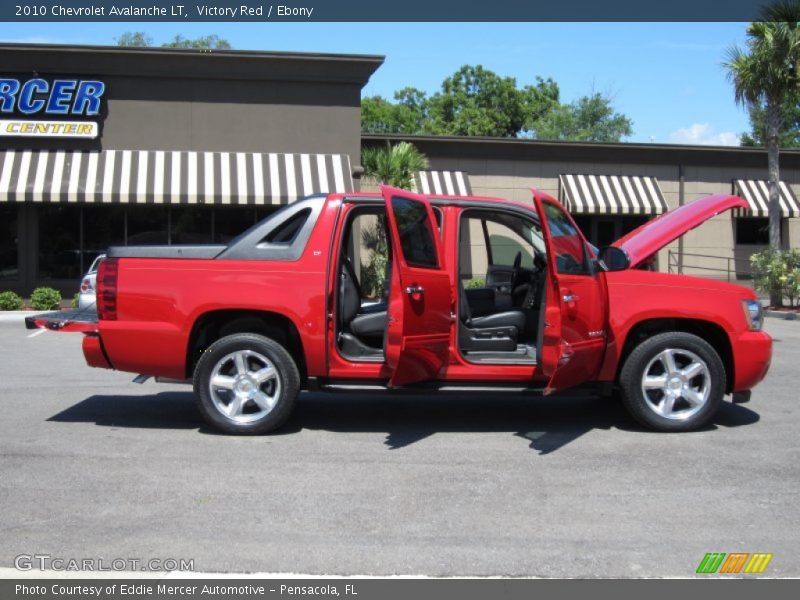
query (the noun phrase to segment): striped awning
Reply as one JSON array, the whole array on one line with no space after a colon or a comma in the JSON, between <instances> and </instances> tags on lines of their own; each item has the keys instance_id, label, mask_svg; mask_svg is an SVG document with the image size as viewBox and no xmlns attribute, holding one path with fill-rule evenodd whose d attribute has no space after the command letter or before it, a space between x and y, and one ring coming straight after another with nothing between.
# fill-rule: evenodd
<instances>
[{"instance_id":1,"label":"striped awning","mask_svg":"<svg viewBox=\"0 0 800 600\"><path fill-rule=\"evenodd\" d=\"M419 171L415 176L415 191L421 194L465 196L471 196L472 192L468 174L462 171Z\"/></svg>"},{"instance_id":2,"label":"striped awning","mask_svg":"<svg viewBox=\"0 0 800 600\"><path fill-rule=\"evenodd\" d=\"M109 150L97 151L8 151L0 151L0 201L183 204L286 204L306 195L321 192L351 192L353 187L349 156L341 155Z\"/></svg>"},{"instance_id":3,"label":"striped awning","mask_svg":"<svg viewBox=\"0 0 800 600\"><path fill-rule=\"evenodd\" d=\"M573 214L661 214L667 210L667 205L656 178L643 176L567 175L560 175L560 200Z\"/></svg>"},{"instance_id":4,"label":"striped awning","mask_svg":"<svg viewBox=\"0 0 800 600\"><path fill-rule=\"evenodd\" d=\"M769 217L769 201L768 180L733 180L733 193L745 199L749 205L749 209L735 209L734 216ZM800 206L794 193L785 182L779 181L779 187L780 195L779 199L782 217L800 217Z\"/></svg>"}]
</instances>

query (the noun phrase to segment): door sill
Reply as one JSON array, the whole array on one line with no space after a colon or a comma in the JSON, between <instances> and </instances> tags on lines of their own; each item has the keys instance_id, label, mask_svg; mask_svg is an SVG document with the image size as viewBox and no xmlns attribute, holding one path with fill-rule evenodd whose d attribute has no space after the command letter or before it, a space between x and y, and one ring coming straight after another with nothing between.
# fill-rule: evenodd
<instances>
[{"instance_id":1,"label":"door sill","mask_svg":"<svg viewBox=\"0 0 800 600\"><path fill-rule=\"evenodd\" d=\"M492 364L515 365L536 365L536 347L530 345L518 344L516 351L476 351L466 352L459 349L461 356L468 362L474 364Z\"/></svg>"},{"instance_id":2,"label":"door sill","mask_svg":"<svg viewBox=\"0 0 800 600\"><path fill-rule=\"evenodd\" d=\"M309 389L330 392L344 392L349 393L360 392L365 393L388 392L417 393L423 394L436 392L453 393L484 393L488 391L512 393L531 393L540 394L544 391L543 387L516 383L512 384L499 384L495 382L471 382L457 383L441 381L423 382L397 388L388 388L388 381L362 380L318 379L309 385Z\"/></svg>"}]
</instances>

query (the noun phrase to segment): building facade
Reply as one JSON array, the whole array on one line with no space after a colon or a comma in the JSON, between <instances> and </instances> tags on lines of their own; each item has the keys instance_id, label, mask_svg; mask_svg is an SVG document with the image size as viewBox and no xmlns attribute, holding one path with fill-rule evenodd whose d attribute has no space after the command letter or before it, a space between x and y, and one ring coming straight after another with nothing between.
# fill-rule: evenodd
<instances>
[{"instance_id":1,"label":"building facade","mask_svg":"<svg viewBox=\"0 0 800 600\"><path fill-rule=\"evenodd\" d=\"M658 269L721 279L746 280L749 276L749 255L768 246L766 199L767 157L763 149L624 143L614 144L555 142L515 139L363 135L363 146L378 146L399 141L410 141L429 158L431 170L450 174L467 173L473 194L531 202L530 188L535 187L559 199L569 208L586 235L597 246L607 245L650 218L703 196L718 193L733 193L748 199L749 210L720 215L687 234L658 254ZM781 152L782 226L784 246L800 248L800 208L796 197L800 192L800 150ZM445 190L446 179L440 176L439 189Z\"/></svg>"},{"instance_id":2,"label":"building facade","mask_svg":"<svg viewBox=\"0 0 800 600\"><path fill-rule=\"evenodd\" d=\"M405 140L413 143L430 158L431 171L417 176L420 192L498 196L530 202L530 187L539 188L564 201L593 244L601 247L662 212L710 193L735 193L748 199L749 210L720 215L659 253L658 268L724 279L744 279L749 273L748 256L766 246L766 153L757 149L641 144L593 144L506 139L360 135L360 98L362 88L384 59L380 56L283 53L0 44L0 289L26 294L39 285L53 286L70 296L93 259L110 245L225 242L282 205L312 193L357 190L361 148ZM783 238L786 246L800 247L800 151L784 151L781 156Z\"/></svg>"},{"instance_id":3,"label":"building facade","mask_svg":"<svg viewBox=\"0 0 800 600\"><path fill-rule=\"evenodd\" d=\"M310 193L353 190L353 171L360 155L360 90L384 59L378 56L363 56L224 51L207 52L135 48L28 45L0 45L0 290L10 289L26 294L38 285L49 285L71 295L94 257L110 245L125 244L220 242L229 239L281 205Z\"/></svg>"}]
</instances>

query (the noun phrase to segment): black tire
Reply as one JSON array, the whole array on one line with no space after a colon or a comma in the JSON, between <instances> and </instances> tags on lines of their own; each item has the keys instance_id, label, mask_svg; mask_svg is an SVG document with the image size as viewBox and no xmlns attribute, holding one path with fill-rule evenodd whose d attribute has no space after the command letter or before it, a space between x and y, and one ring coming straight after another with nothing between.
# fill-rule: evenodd
<instances>
[{"instance_id":1,"label":"black tire","mask_svg":"<svg viewBox=\"0 0 800 600\"><path fill-rule=\"evenodd\" d=\"M296 363L284 347L273 340L264 336L250 333L238 333L223 337L216 341L203 353L195 368L193 383L197 406L207 423L226 433L245 435L263 434L279 428L291 414L300 388L300 376ZM236 382L230 391L221 387L212 392L211 379L215 374L220 379L227 378ZM231 407L237 398L242 412L235 417L224 414L225 400L229 399L227 406ZM255 376L258 366L262 364L262 372L266 372L269 365L275 373L261 384ZM238 374L236 357L240 357L248 369L243 376ZM247 393L254 394L259 393L260 406L254 399L245 397ZM270 401L270 408L263 407L265 397Z\"/></svg>"},{"instance_id":2,"label":"black tire","mask_svg":"<svg viewBox=\"0 0 800 600\"><path fill-rule=\"evenodd\" d=\"M654 430L668 432L689 431L705 426L719 410L725 392L726 374L724 365L719 355L711 345L700 337L684 332L668 332L653 336L640 343L627 358L620 373L619 381L622 401L627 410L639 423ZM681 375L670 376L661 357L667 354L672 355L674 363L679 367L678 361L691 356L680 352L688 352L700 358L706 368L704 372L685 382L690 389L684 393L678 386ZM671 381L677 389L664 391L657 388L647 390L647 396L643 388L645 374L653 378L661 376L659 372L663 367L665 381ZM657 412L659 408L664 408L662 403L670 393L678 395L674 401L675 412L666 411L673 415L670 419ZM705 401L697 404L697 409L686 399L690 394L694 400L699 396L706 397ZM692 393L698 389L707 390L707 394ZM685 413L679 417L681 410Z\"/></svg>"}]
</instances>

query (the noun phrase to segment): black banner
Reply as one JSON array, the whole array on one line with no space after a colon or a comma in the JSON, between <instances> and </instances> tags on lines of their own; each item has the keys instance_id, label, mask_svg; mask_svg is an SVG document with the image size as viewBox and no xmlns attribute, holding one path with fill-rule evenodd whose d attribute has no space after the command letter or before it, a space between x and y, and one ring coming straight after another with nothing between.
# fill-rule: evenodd
<instances>
[{"instance_id":1,"label":"black banner","mask_svg":"<svg viewBox=\"0 0 800 600\"><path fill-rule=\"evenodd\" d=\"M764 0L673 0L669 2L656 2L645 0L530 0L526 2L517 0L410 0L379 2L372 0L306 0L271 3L264 0L218 0L195 2L183 0L33 0L29 2L19 1L3 2L0 8L0 21L47 22L125 21L146 22L445 22L624 21L750 21L758 18L763 6L770 3Z\"/></svg>"},{"instance_id":2,"label":"black banner","mask_svg":"<svg viewBox=\"0 0 800 600\"><path fill-rule=\"evenodd\" d=\"M139 580L135 579L65 579L60 581L44 579L0 580L0 597L4 600L18 599L79 600L91 598L102 600L160 600L245 599L314 598L322 600L344 599L355 600L449 600L484 600L490 598L502 598L506 600L530 600L538 596L545 598L571 597L624 600L641 598L646 594L649 599L684 597L710 597L723 596L728 600L751 600L756 595L760 598L796 597L797 580L637 580L577 580L419 579L379 579L345 578L341 579L186 579Z\"/></svg>"}]
</instances>

